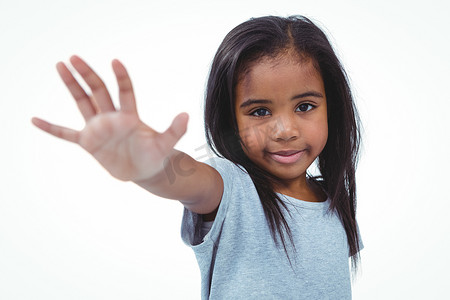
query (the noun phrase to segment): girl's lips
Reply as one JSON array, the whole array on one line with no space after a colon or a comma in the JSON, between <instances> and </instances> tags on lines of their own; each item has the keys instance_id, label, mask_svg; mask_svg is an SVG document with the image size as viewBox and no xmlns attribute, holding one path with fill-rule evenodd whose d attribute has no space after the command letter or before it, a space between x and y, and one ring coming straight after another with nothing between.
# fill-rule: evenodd
<instances>
[{"instance_id":1,"label":"girl's lips","mask_svg":"<svg viewBox=\"0 0 450 300\"><path fill-rule=\"evenodd\" d=\"M289 150L289 151L269 152L268 153L271 158L277 162L284 164L290 164L294 163L300 159L304 152L304 150L299 150L301 151L295 150Z\"/></svg>"}]
</instances>

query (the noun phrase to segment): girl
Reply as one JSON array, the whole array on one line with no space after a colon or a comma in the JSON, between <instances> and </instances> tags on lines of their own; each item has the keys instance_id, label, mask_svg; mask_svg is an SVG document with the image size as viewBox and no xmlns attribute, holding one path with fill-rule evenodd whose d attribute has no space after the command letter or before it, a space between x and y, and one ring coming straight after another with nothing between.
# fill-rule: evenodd
<instances>
[{"instance_id":1,"label":"girl","mask_svg":"<svg viewBox=\"0 0 450 300\"><path fill-rule=\"evenodd\" d=\"M349 256L355 269L361 246L355 216L356 201L355 170L359 141L358 118L345 73L324 33L306 17L298 16L285 18L269 16L250 20L236 27L225 37L213 61L206 91L205 126L208 144L219 157L204 164L173 148L186 130L188 117L183 113L177 116L165 132L159 134L141 121L137 113L131 81L123 65L117 59L111 63L119 86L120 109L115 108L103 82L83 60L76 56L71 57L71 64L91 88L92 96L86 93L63 63L57 63L57 70L75 99L87 123L83 131L75 131L34 118L33 123L41 129L60 138L79 144L90 153L116 178L134 182L152 193L166 198L179 200L185 207L182 228L182 239L194 249L201 270L202 299L351 299ZM313 177L307 174L307 169L317 159L320 176Z\"/></svg>"}]
</instances>

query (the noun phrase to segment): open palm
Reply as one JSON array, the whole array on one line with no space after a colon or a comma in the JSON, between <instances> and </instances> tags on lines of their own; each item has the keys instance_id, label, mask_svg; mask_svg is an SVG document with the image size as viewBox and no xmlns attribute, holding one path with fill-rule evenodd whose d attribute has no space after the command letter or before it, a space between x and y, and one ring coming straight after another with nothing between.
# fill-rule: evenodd
<instances>
[{"instance_id":1,"label":"open palm","mask_svg":"<svg viewBox=\"0 0 450 300\"><path fill-rule=\"evenodd\" d=\"M65 64L61 62L57 64L57 70L62 79L76 101L78 107L86 122L84 129L79 131L52 124L38 118L33 118L32 122L39 128L55 136L78 144L92 155L115 177L122 180L130 180L137 181L151 178L162 171L165 158L169 156L177 142L186 131L188 116L184 113L177 116L167 130L162 133L157 132L142 122L138 116L134 94L130 78L124 66L117 60L113 60L112 65L119 87L120 109L116 109L102 80L83 60L76 56L72 56L70 60L72 65L91 89L92 95L88 95L76 80Z\"/></svg>"}]
</instances>

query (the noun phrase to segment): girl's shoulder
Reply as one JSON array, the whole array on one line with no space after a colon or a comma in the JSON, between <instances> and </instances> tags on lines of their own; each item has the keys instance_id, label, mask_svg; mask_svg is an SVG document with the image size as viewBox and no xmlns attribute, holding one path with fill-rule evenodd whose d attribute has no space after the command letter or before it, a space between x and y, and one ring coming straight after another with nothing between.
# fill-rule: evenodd
<instances>
[{"instance_id":1,"label":"girl's shoulder","mask_svg":"<svg viewBox=\"0 0 450 300\"><path fill-rule=\"evenodd\" d=\"M234 178L237 176L248 176L248 172L241 166L225 158L216 156L209 158L205 163L209 165L218 171L222 178L227 177Z\"/></svg>"}]
</instances>

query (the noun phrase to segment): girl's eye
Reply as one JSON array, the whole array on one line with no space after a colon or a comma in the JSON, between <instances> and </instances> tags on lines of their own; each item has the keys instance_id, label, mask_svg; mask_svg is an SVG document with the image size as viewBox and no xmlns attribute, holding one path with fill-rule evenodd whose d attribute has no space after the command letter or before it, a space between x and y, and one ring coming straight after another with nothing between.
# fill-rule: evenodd
<instances>
[{"instance_id":1,"label":"girl's eye","mask_svg":"<svg viewBox=\"0 0 450 300\"><path fill-rule=\"evenodd\" d=\"M251 113L252 116L262 117L266 116L270 114L268 110L263 108L259 108L257 109L252 112Z\"/></svg>"},{"instance_id":2,"label":"girl's eye","mask_svg":"<svg viewBox=\"0 0 450 300\"><path fill-rule=\"evenodd\" d=\"M297 111L306 112L314 108L314 106L312 104L308 103L302 103L304 104L300 104L297 108Z\"/></svg>"}]
</instances>

